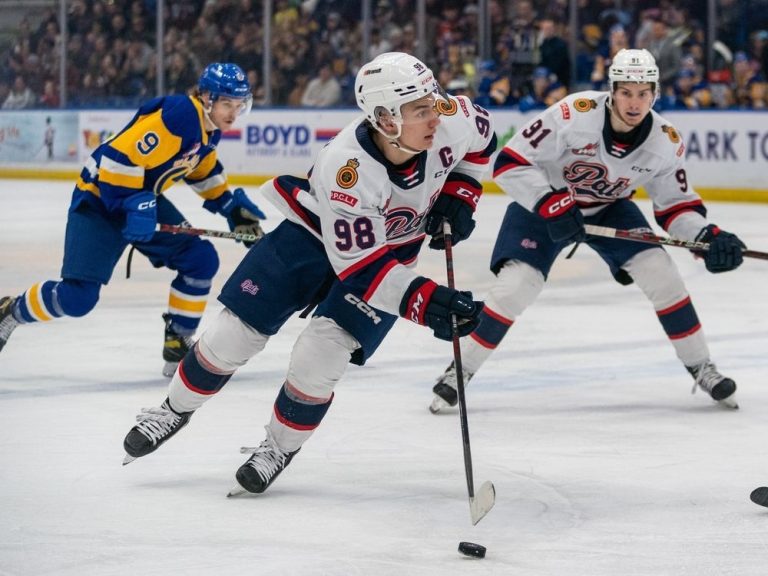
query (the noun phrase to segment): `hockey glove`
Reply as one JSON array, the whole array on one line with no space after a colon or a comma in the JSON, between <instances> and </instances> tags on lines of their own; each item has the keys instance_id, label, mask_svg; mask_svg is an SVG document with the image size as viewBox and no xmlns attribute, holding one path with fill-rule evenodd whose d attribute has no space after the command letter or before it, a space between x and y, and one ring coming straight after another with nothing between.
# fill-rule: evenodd
<instances>
[{"instance_id":1,"label":"hockey glove","mask_svg":"<svg viewBox=\"0 0 768 576\"><path fill-rule=\"evenodd\" d=\"M467 176L456 176L451 179L450 175L427 216L425 228L426 233L432 236L429 245L430 249L445 250L445 244L443 236L443 220L447 219L451 227L451 240L454 245L470 236L476 225L473 215L482 192L482 184Z\"/></svg>"},{"instance_id":2,"label":"hockey glove","mask_svg":"<svg viewBox=\"0 0 768 576\"><path fill-rule=\"evenodd\" d=\"M741 265L743 261L742 249L746 249L745 244L734 234L720 230L717 226L710 224L701 230L695 240L709 243L709 249L705 251L698 251L694 253L703 257L707 270L712 273L719 273L733 270Z\"/></svg>"},{"instance_id":3,"label":"hockey glove","mask_svg":"<svg viewBox=\"0 0 768 576\"><path fill-rule=\"evenodd\" d=\"M232 193L228 191L215 200L206 200L202 206L213 213L218 213L226 217L228 225L231 231L244 234L252 234L257 237L255 241L244 241L245 247L250 247L264 235L259 220L266 219L266 215L247 196L242 188L238 188Z\"/></svg>"},{"instance_id":4,"label":"hockey glove","mask_svg":"<svg viewBox=\"0 0 768 576\"><path fill-rule=\"evenodd\" d=\"M568 190L564 188L545 195L536 205L535 212L545 219L548 233L553 242L583 242L586 238L583 215Z\"/></svg>"},{"instance_id":5,"label":"hockey glove","mask_svg":"<svg viewBox=\"0 0 768 576\"><path fill-rule=\"evenodd\" d=\"M483 308L483 302L473 300L471 292L461 292L439 285L426 277L418 277L411 283L400 304L399 311L401 316L416 323L427 326L432 329L435 337L444 340L452 341L452 315L456 314L459 336L467 336L477 327L479 314Z\"/></svg>"},{"instance_id":6,"label":"hockey glove","mask_svg":"<svg viewBox=\"0 0 768 576\"><path fill-rule=\"evenodd\" d=\"M122 229L123 237L131 243L138 242L146 242L152 239L155 232L157 221L157 207L155 194L151 191L143 191L132 195L122 200L121 206L125 213L125 223Z\"/></svg>"}]
</instances>

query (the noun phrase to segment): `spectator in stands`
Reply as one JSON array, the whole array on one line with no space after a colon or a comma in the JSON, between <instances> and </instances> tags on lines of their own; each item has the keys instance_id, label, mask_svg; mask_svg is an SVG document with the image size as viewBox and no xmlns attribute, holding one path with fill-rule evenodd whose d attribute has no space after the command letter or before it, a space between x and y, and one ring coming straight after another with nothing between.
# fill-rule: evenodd
<instances>
[{"instance_id":1,"label":"spectator in stands","mask_svg":"<svg viewBox=\"0 0 768 576\"><path fill-rule=\"evenodd\" d=\"M497 71L496 63L492 60L485 60L480 65L480 75L477 90L478 95L475 103L483 107L487 108L503 106L513 103L511 99L511 90L509 77L502 72Z\"/></svg>"},{"instance_id":2,"label":"spectator in stands","mask_svg":"<svg viewBox=\"0 0 768 576\"><path fill-rule=\"evenodd\" d=\"M44 84L43 94L41 96L39 102L40 106L47 108L58 108L60 104L60 100L56 85L53 80L47 79Z\"/></svg>"},{"instance_id":3,"label":"spectator in stands","mask_svg":"<svg viewBox=\"0 0 768 576\"><path fill-rule=\"evenodd\" d=\"M341 94L341 88L339 83L333 75L330 65L324 64L320 69L317 76L310 80L302 96L301 102L303 106L318 107L331 107L336 105L340 102Z\"/></svg>"},{"instance_id":4,"label":"spectator in stands","mask_svg":"<svg viewBox=\"0 0 768 576\"><path fill-rule=\"evenodd\" d=\"M374 26L371 31L371 41L369 49L369 57L374 58L383 53L391 51L391 44L387 38L383 37L379 28Z\"/></svg>"},{"instance_id":5,"label":"spectator in stands","mask_svg":"<svg viewBox=\"0 0 768 576\"><path fill-rule=\"evenodd\" d=\"M547 18L539 21L539 41L540 65L546 68L557 77L558 81L567 88L571 83L571 62L568 45L559 34L556 23L551 19Z\"/></svg>"},{"instance_id":6,"label":"spectator in stands","mask_svg":"<svg viewBox=\"0 0 768 576\"><path fill-rule=\"evenodd\" d=\"M673 83L680 69L682 54L680 45L675 39L669 28L667 23L662 16L653 16L650 37L647 48L655 58L661 74L660 79L662 87L667 85Z\"/></svg>"},{"instance_id":7,"label":"spectator in stands","mask_svg":"<svg viewBox=\"0 0 768 576\"><path fill-rule=\"evenodd\" d=\"M558 80L556 76L544 67L537 67L532 76L530 92L521 99L519 103L519 108L521 112L525 112L536 109L545 109L563 98L567 95L567 89Z\"/></svg>"},{"instance_id":8,"label":"spectator in stands","mask_svg":"<svg viewBox=\"0 0 768 576\"><path fill-rule=\"evenodd\" d=\"M7 110L16 110L30 108L34 107L37 98L28 86L24 77L18 74L14 80L13 85L8 95L2 105L2 109Z\"/></svg>"},{"instance_id":9,"label":"spectator in stands","mask_svg":"<svg viewBox=\"0 0 768 576\"><path fill-rule=\"evenodd\" d=\"M449 81L446 85L446 91L450 94L456 96L466 96L474 100L474 94L469 83L465 77L458 77Z\"/></svg>"},{"instance_id":10,"label":"spectator in stands","mask_svg":"<svg viewBox=\"0 0 768 576\"><path fill-rule=\"evenodd\" d=\"M169 61L166 66L166 85L168 92L178 94L186 93L189 89L195 86L197 82L197 77L196 70L186 52L175 52L170 55Z\"/></svg>"},{"instance_id":11,"label":"spectator in stands","mask_svg":"<svg viewBox=\"0 0 768 576\"><path fill-rule=\"evenodd\" d=\"M708 85L701 77L697 75L695 70L690 68L684 68L680 70L673 86L669 86L665 89L666 95L663 100L662 105L663 108L679 109L703 109L712 107L713 103L712 95Z\"/></svg>"},{"instance_id":12,"label":"spectator in stands","mask_svg":"<svg viewBox=\"0 0 768 576\"><path fill-rule=\"evenodd\" d=\"M604 90L608 89L607 82L607 71L613 60L613 58L620 50L629 48L629 41L624 27L617 24L612 27L609 32L607 45L599 46L591 78L593 90Z\"/></svg>"}]
</instances>

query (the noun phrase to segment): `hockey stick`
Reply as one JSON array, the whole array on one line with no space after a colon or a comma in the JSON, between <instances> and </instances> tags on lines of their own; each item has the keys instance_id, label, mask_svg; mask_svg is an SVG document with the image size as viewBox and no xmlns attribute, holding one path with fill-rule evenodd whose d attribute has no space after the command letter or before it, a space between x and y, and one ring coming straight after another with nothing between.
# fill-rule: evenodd
<instances>
[{"instance_id":1,"label":"hockey stick","mask_svg":"<svg viewBox=\"0 0 768 576\"><path fill-rule=\"evenodd\" d=\"M688 241L670 237L659 236L651 233L623 230L607 227L585 224L585 229L588 234L595 236L608 237L659 245L685 248L695 250L709 250L709 243L693 241ZM744 249L741 254L745 257L768 260L768 252L764 252Z\"/></svg>"},{"instance_id":2,"label":"hockey stick","mask_svg":"<svg viewBox=\"0 0 768 576\"><path fill-rule=\"evenodd\" d=\"M483 482L476 495L474 489L474 483L465 394L465 389L458 328L458 321L456 315L452 313L451 317L452 329L452 337L454 360L457 377L457 389L463 448L463 452L471 518L474 526L491 510L495 503L495 486L489 481ZM455 285L450 222L446 218L443 222L443 235L445 243L445 251L448 287L455 290Z\"/></svg>"},{"instance_id":3,"label":"hockey stick","mask_svg":"<svg viewBox=\"0 0 768 576\"><path fill-rule=\"evenodd\" d=\"M238 241L255 242L259 240L260 236L253 234L214 230L189 227L185 226L158 223L156 227L156 232L165 232L175 234L185 234L189 235L233 239Z\"/></svg>"}]
</instances>

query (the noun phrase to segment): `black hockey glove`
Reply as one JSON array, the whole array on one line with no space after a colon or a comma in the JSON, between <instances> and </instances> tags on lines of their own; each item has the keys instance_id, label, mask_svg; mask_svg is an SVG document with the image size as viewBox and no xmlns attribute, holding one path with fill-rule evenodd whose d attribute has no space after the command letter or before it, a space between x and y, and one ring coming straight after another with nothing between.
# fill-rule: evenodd
<instances>
[{"instance_id":1,"label":"black hockey glove","mask_svg":"<svg viewBox=\"0 0 768 576\"><path fill-rule=\"evenodd\" d=\"M457 318L458 332L459 336L467 336L477 327L479 315L484 306L482 302L473 300L471 292L462 292L438 285L430 279L423 277L418 277L411 283L400 304L399 311L401 316L416 323L427 326L432 329L435 337L444 340L452 340L452 324L451 317L454 313Z\"/></svg>"},{"instance_id":2,"label":"black hockey glove","mask_svg":"<svg viewBox=\"0 0 768 576\"><path fill-rule=\"evenodd\" d=\"M445 241L443 237L443 220L447 219L451 227L451 240L454 245L470 236L476 225L473 215L482 192L482 187L480 183L465 175L452 175L446 182L427 216L425 230L432 238L429 244L430 249L445 250Z\"/></svg>"},{"instance_id":3,"label":"black hockey glove","mask_svg":"<svg viewBox=\"0 0 768 576\"><path fill-rule=\"evenodd\" d=\"M206 200L203 205L209 211L220 214L226 217L228 225L231 231L243 234L252 234L256 236L256 240L243 242L246 247L250 247L264 235L259 220L266 219L266 215L247 196L242 188L236 188L234 193L226 192L215 200Z\"/></svg>"},{"instance_id":4,"label":"black hockey glove","mask_svg":"<svg viewBox=\"0 0 768 576\"><path fill-rule=\"evenodd\" d=\"M583 242L586 238L583 215L569 192L566 188L548 193L536 204L535 212L545 219L549 236L555 242Z\"/></svg>"},{"instance_id":5,"label":"black hockey glove","mask_svg":"<svg viewBox=\"0 0 768 576\"><path fill-rule=\"evenodd\" d=\"M697 237L696 241L709 243L709 250L693 252L703 258L708 271L712 273L719 273L734 270L742 264L743 260L742 250L746 248L745 244L734 234L720 230L717 226L710 224L701 230Z\"/></svg>"}]
</instances>

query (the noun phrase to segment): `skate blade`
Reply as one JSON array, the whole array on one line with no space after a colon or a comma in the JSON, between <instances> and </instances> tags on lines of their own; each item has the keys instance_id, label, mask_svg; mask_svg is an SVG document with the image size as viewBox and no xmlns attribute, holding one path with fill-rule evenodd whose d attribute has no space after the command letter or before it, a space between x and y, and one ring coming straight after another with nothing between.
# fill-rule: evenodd
<instances>
[{"instance_id":1,"label":"skate blade","mask_svg":"<svg viewBox=\"0 0 768 576\"><path fill-rule=\"evenodd\" d=\"M177 362L166 362L162 370L163 376L170 378L174 376L179 363Z\"/></svg>"},{"instance_id":2,"label":"skate blade","mask_svg":"<svg viewBox=\"0 0 768 576\"><path fill-rule=\"evenodd\" d=\"M732 395L724 399L717 401L718 404L722 406L731 409L735 410L740 408L735 398L735 394Z\"/></svg>"},{"instance_id":3,"label":"skate blade","mask_svg":"<svg viewBox=\"0 0 768 576\"><path fill-rule=\"evenodd\" d=\"M238 497L246 494L250 494L250 492L249 492L243 488L239 484L234 487L228 492L227 497L228 498Z\"/></svg>"},{"instance_id":4,"label":"skate blade","mask_svg":"<svg viewBox=\"0 0 768 576\"><path fill-rule=\"evenodd\" d=\"M446 408L451 407L449 403L444 400L439 396L435 395L429 407L429 411L433 414L437 414Z\"/></svg>"},{"instance_id":5,"label":"skate blade","mask_svg":"<svg viewBox=\"0 0 768 576\"><path fill-rule=\"evenodd\" d=\"M492 509L495 503L495 486L489 481L485 481L472 498L469 499L470 507L470 512L473 525L475 525Z\"/></svg>"},{"instance_id":6,"label":"skate blade","mask_svg":"<svg viewBox=\"0 0 768 576\"><path fill-rule=\"evenodd\" d=\"M138 458L126 454L122 463L123 466L129 464L137 459Z\"/></svg>"}]
</instances>

